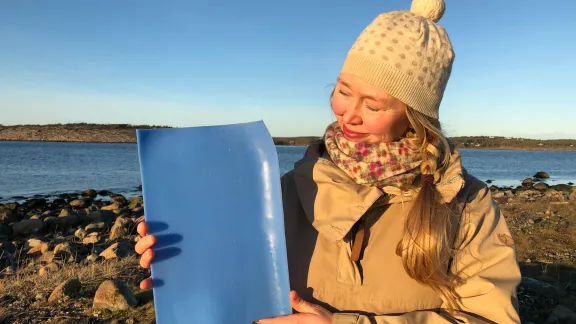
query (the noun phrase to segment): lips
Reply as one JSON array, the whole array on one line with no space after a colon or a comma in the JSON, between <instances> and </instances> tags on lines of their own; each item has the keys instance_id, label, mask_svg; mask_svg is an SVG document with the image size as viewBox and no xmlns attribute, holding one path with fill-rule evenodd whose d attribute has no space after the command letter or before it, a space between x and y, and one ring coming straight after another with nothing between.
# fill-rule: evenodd
<instances>
[{"instance_id":1,"label":"lips","mask_svg":"<svg viewBox=\"0 0 576 324\"><path fill-rule=\"evenodd\" d=\"M356 140L368 136L368 134L367 133L363 133L355 132L347 128L346 125L343 125L342 128L343 133L346 138L350 140Z\"/></svg>"}]
</instances>

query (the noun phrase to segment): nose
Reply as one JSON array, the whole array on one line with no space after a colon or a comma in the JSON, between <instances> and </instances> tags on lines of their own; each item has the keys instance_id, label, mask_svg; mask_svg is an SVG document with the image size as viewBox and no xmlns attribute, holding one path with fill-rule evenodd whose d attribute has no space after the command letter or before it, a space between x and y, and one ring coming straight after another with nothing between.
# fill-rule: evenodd
<instances>
[{"instance_id":1,"label":"nose","mask_svg":"<svg viewBox=\"0 0 576 324\"><path fill-rule=\"evenodd\" d=\"M351 103L349 107L348 107L343 115L342 119L345 124L356 125L361 125L362 123L362 119L359 113L359 107L360 105L356 102L352 103Z\"/></svg>"}]
</instances>

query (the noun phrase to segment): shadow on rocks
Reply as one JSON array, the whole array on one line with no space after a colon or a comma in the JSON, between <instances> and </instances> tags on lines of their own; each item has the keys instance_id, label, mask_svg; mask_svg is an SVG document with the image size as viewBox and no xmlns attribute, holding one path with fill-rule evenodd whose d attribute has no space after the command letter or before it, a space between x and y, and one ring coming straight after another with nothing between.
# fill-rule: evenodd
<instances>
[{"instance_id":1,"label":"shadow on rocks","mask_svg":"<svg viewBox=\"0 0 576 324\"><path fill-rule=\"evenodd\" d=\"M518 289L518 294L521 318L523 323L542 323L551 324L576 323L576 266L557 264L533 263L528 263L522 262L520 265L522 273L522 281Z\"/></svg>"}]
</instances>

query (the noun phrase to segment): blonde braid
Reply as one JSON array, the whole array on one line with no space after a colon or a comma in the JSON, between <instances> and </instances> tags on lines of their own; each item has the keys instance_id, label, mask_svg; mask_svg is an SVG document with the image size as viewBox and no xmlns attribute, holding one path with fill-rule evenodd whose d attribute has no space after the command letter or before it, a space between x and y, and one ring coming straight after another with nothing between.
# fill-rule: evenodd
<instances>
[{"instance_id":1,"label":"blonde braid","mask_svg":"<svg viewBox=\"0 0 576 324\"><path fill-rule=\"evenodd\" d=\"M454 256L453 241L458 224L452 204L446 204L434 184L438 182L450 161L450 147L448 141L442 134L439 123L408 107L407 114L420 141L420 148L423 158L421 169L422 175L433 175L434 182L423 181L412 207L405 220L405 228L400 251L405 269L409 276L421 283L427 285L437 292L444 301L450 311L455 310L458 306L456 293L454 289L459 282L457 277L448 267Z\"/></svg>"}]
</instances>

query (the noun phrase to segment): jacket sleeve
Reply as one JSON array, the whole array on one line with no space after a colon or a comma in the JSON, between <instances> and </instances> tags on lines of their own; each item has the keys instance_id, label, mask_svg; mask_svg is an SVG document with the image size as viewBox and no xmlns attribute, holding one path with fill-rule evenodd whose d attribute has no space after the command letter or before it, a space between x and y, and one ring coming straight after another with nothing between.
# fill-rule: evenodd
<instances>
[{"instance_id":1,"label":"jacket sleeve","mask_svg":"<svg viewBox=\"0 0 576 324\"><path fill-rule=\"evenodd\" d=\"M521 279L521 275L516 255L516 249L506 222L498 207L492 198L490 190L483 186L471 200L464 210L461 231L462 235L458 245L459 251L456 259L459 270L465 273L466 282L456 289L461 298L461 310L453 316L441 309L437 311L416 311L402 314L369 316L353 313L334 313L333 324L389 324L412 323L496 323L500 324L513 323L520 323L516 292L517 287Z\"/></svg>"}]
</instances>

